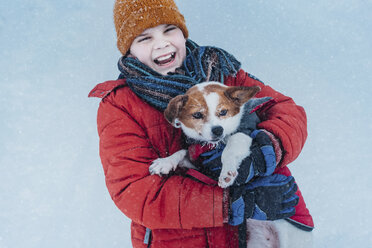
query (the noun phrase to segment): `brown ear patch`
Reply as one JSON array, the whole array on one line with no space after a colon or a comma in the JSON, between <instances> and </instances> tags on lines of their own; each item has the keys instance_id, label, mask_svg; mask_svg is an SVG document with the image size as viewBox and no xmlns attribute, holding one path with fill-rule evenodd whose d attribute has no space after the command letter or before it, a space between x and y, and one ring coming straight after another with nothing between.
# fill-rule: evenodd
<instances>
[{"instance_id":1,"label":"brown ear patch","mask_svg":"<svg viewBox=\"0 0 372 248\"><path fill-rule=\"evenodd\" d=\"M235 87L229 87L224 93L227 98L231 100L236 104L238 105L242 105L257 94L261 89L261 88L257 86L249 87L237 86L233 86Z\"/></svg>"},{"instance_id":2,"label":"brown ear patch","mask_svg":"<svg viewBox=\"0 0 372 248\"><path fill-rule=\"evenodd\" d=\"M171 99L167 107L164 112L164 115L167 121L173 125L175 124L174 122L177 117L178 117L181 110L186 103L188 99L188 96L186 95L179 95Z\"/></svg>"}]
</instances>

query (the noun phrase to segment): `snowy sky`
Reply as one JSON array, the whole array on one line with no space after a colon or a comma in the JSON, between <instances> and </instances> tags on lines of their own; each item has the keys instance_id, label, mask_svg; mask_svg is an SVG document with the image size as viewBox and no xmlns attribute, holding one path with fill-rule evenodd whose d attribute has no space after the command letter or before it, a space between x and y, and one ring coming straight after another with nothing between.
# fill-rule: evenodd
<instances>
[{"instance_id":1,"label":"snowy sky","mask_svg":"<svg viewBox=\"0 0 372 248\"><path fill-rule=\"evenodd\" d=\"M98 139L96 129L96 113L99 100L86 98L88 93L97 83L116 78L118 74L116 64L120 55L116 47L115 32L112 19L113 1L83 0L1 0L0 5L0 141L0 247L130 247L129 220L117 209L107 193L98 153ZM177 4L185 17L191 38L201 45L215 45L230 51L243 63L243 68L277 90L291 97L307 110L309 138L301 155L290 167L301 189L316 225L314 232L317 247L372 247L372 214L369 209L372 204L372 175L370 143L372 128L372 75L372 0L318 0L310 1L280 0L257 1L237 0L177 0Z\"/></svg>"}]
</instances>

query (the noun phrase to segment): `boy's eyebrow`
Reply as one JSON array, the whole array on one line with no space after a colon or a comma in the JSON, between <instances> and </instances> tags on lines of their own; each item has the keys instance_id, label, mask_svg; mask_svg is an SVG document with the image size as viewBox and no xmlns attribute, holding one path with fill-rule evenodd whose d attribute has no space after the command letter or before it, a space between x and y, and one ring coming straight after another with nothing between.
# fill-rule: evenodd
<instances>
[{"instance_id":1,"label":"boy's eyebrow","mask_svg":"<svg viewBox=\"0 0 372 248\"><path fill-rule=\"evenodd\" d=\"M141 37L149 35L146 33L141 33L141 34L136 37ZM176 26L172 24L166 24L165 29L169 27L170 26Z\"/></svg>"},{"instance_id":2,"label":"boy's eyebrow","mask_svg":"<svg viewBox=\"0 0 372 248\"><path fill-rule=\"evenodd\" d=\"M148 35L147 33L141 33L141 34L136 37L140 37Z\"/></svg>"}]
</instances>

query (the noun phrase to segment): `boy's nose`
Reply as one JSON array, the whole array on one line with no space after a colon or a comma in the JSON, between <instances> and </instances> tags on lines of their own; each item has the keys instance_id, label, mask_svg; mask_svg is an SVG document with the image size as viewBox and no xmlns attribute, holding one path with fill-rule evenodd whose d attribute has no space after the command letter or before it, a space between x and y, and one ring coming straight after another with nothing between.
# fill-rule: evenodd
<instances>
[{"instance_id":1,"label":"boy's nose","mask_svg":"<svg viewBox=\"0 0 372 248\"><path fill-rule=\"evenodd\" d=\"M168 43L170 42L164 39L159 39L161 40L157 40L154 47L155 49L159 49L164 48L168 46L169 46L170 43Z\"/></svg>"}]
</instances>

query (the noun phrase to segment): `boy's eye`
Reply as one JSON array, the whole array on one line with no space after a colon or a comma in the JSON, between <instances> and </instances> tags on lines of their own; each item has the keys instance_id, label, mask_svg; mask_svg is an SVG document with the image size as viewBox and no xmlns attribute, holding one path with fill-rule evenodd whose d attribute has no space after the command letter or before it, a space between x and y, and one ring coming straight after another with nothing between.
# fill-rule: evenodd
<instances>
[{"instance_id":1,"label":"boy's eye","mask_svg":"<svg viewBox=\"0 0 372 248\"><path fill-rule=\"evenodd\" d=\"M228 111L229 110L223 109L225 110L221 110L219 114L219 116L226 116L226 115Z\"/></svg>"},{"instance_id":2,"label":"boy's eye","mask_svg":"<svg viewBox=\"0 0 372 248\"><path fill-rule=\"evenodd\" d=\"M193 118L198 119L202 119L204 117L202 113L200 112L196 112L192 114Z\"/></svg>"},{"instance_id":3,"label":"boy's eye","mask_svg":"<svg viewBox=\"0 0 372 248\"><path fill-rule=\"evenodd\" d=\"M171 26L167 28L166 28L164 32L165 33L169 32L170 31L174 30L177 28L175 26Z\"/></svg>"},{"instance_id":4,"label":"boy's eye","mask_svg":"<svg viewBox=\"0 0 372 248\"><path fill-rule=\"evenodd\" d=\"M151 38L147 36L142 38L141 38L136 41L139 43L145 41L150 39Z\"/></svg>"}]
</instances>

